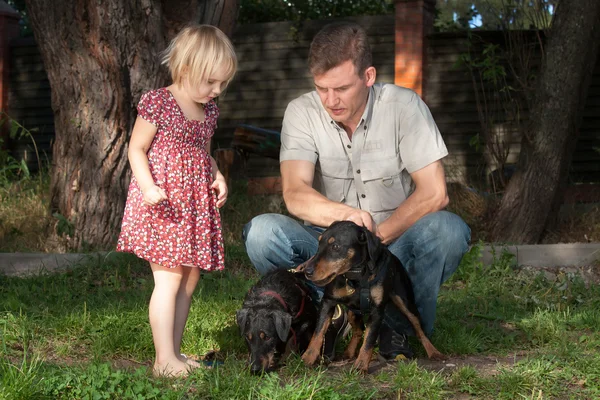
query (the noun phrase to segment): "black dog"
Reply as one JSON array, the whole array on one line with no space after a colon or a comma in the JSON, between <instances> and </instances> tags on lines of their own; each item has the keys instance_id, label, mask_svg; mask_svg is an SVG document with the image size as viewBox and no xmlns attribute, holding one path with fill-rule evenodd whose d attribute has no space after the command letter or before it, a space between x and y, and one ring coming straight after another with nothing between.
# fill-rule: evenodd
<instances>
[{"instance_id":1,"label":"black dog","mask_svg":"<svg viewBox=\"0 0 600 400\"><path fill-rule=\"evenodd\" d=\"M250 290L246 296L241 310L237 311L237 323L249 349L251 370L253 373L268 372L272 370L294 350L300 353L305 350L313 334L318 314L316 309L306 289L304 276L283 270L279 270L270 273L261 278Z\"/></svg>"},{"instance_id":2,"label":"black dog","mask_svg":"<svg viewBox=\"0 0 600 400\"><path fill-rule=\"evenodd\" d=\"M355 312L365 315L367 328L364 341L353 367L367 373L368 368L383 319L385 306L391 303L407 318L425 349L429 358L440 359L445 358L433 345L422 330L419 313L415 305L412 284L400 261L386 248L376 236L366 229L348 221L334 223L321 235L317 252L315 256L297 268L318 286L325 287L324 299L315 331L308 348L301 357L307 365L313 365L317 360L324 336L330 324L335 305L340 302L349 308L349 320L353 328L352 338L345 352L345 358L354 358L363 333L362 317Z\"/></svg>"}]
</instances>

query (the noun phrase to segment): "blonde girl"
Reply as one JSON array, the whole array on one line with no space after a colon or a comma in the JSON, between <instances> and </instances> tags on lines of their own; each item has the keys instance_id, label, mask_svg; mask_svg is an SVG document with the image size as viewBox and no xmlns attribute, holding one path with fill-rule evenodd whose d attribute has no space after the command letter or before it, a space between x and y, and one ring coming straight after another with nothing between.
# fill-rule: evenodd
<instances>
[{"instance_id":1,"label":"blonde girl","mask_svg":"<svg viewBox=\"0 0 600 400\"><path fill-rule=\"evenodd\" d=\"M172 84L143 94L138 105L138 114L129 145L128 156L133 174L129 189L117 250L133 253L150 263L155 285L149 304L149 317L156 354L153 370L154 375L183 376L200 364L180 354L182 337L188 316L192 295L200 277L200 271L223 270L224 256L220 216L218 210L226 201L228 192L226 182L210 153L210 142L216 126L219 110L214 100L226 87L236 72L237 60L232 44L225 34L214 26L198 25L185 28L173 39L165 53L164 62L171 72Z\"/></svg>"}]
</instances>

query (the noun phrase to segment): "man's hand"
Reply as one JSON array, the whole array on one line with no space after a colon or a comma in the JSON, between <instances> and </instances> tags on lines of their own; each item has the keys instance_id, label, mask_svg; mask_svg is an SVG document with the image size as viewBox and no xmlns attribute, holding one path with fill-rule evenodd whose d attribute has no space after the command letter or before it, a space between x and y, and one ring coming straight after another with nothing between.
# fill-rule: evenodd
<instances>
[{"instance_id":1,"label":"man's hand","mask_svg":"<svg viewBox=\"0 0 600 400\"><path fill-rule=\"evenodd\" d=\"M344 216L343 220L347 221L351 221L355 223L360 226L364 227L375 234L378 234L377 226L369 212L359 209L352 209L349 213Z\"/></svg>"},{"instance_id":2,"label":"man's hand","mask_svg":"<svg viewBox=\"0 0 600 400\"><path fill-rule=\"evenodd\" d=\"M164 190L157 185L153 184L153 185L149 187L144 190L142 190L143 198L144 203L149 206L154 206L158 204L163 200L167 200L167 196Z\"/></svg>"},{"instance_id":3,"label":"man's hand","mask_svg":"<svg viewBox=\"0 0 600 400\"><path fill-rule=\"evenodd\" d=\"M223 176L219 174L216 179L212 182L211 188L215 190L217 194L217 201L216 205L219 209L224 205L227 199L228 194L228 190L226 182Z\"/></svg>"}]
</instances>

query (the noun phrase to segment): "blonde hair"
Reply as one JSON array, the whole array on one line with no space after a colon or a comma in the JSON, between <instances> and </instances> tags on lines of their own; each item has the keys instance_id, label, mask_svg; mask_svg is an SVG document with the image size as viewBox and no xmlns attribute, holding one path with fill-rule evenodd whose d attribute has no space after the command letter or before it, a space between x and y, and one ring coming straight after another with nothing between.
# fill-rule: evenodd
<instances>
[{"instance_id":1,"label":"blonde hair","mask_svg":"<svg viewBox=\"0 0 600 400\"><path fill-rule=\"evenodd\" d=\"M228 37L219 29L211 25L192 25L185 28L173 39L164 53L162 64L166 64L170 71L173 82L177 84L181 83L185 73L189 74L190 83L200 84L208 80L217 69L224 68L227 78L225 83L229 84L237 70L237 58L232 44Z\"/></svg>"}]
</instances>

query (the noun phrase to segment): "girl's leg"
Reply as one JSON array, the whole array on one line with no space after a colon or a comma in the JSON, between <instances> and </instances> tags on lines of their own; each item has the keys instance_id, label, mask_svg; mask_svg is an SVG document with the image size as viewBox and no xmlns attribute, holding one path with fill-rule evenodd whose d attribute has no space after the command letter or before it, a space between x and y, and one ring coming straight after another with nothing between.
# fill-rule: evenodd
<instances>
[{"instance_id":1,"label":"girl's leg","mask_svg":"<svg viewBox=\"0 0 600 400\"><path fill-rule=\"evenodd\" d=\"M182 267L179 267L171 269L165 268L157 264L150 263L153 274L155 285L150 301L149 308L149 315L156 355L153 371L155 376L162 375L186 375L188 371L188 365L180 360L174 350L174 330L176 314L176 299L182 280L183 274Z\"/></svg>"},{"instance_id":2,"label":"girl's leg","mask_svg":"<svg viewBox=\"0 0 600 400\"><path fill-rule=\"evenodd\" d=\"M182 266L182 280L179 289L177 293L174 326L173 337L174 335L174 351L181 361L187 362L190 366L197 367L201 366L197 362L187 359L180 354L183 333L188 317L192 296L195 289L200 278L200 268L194 267Z\"/></svg>"}]
</instances>

